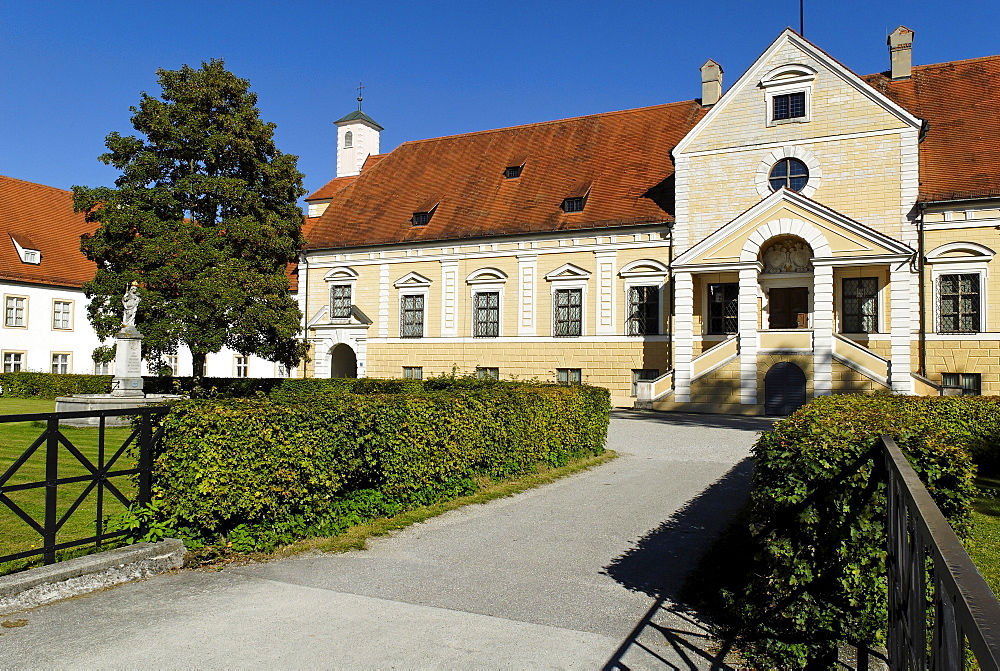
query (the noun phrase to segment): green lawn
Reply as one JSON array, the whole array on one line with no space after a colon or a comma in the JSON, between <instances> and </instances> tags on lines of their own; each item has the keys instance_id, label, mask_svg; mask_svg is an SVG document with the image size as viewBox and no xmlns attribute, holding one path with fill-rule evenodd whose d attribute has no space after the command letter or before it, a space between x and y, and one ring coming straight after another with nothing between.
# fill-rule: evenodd
<instances>
[{"instance_id":1,"label":"green lawn","mask_svg":"<svg viewBox=\"0 0 1000 671\"><path fill-rule=\"evenodd\" d=\"M975 511L973 515L974 529L966 544L970 555L996 595L1000 595L1000 475L981 474L977 479L976 483L981 492L975 503Z\"/></svg>"},{"instance_id":2,"label":"green lawn","mask_svg":"<svg viewBox=\"0 0 1000 671\"><path fill-rule=\"evenodd\" d=\"M41 434L45 427L42 422L16 422L0 424L0 478L14 462ZM40 546L41 537L6 506L0 505L0 555L11 554ZM97 492L95 488L87 497L60 530L56 540L62 542L94 535L96 527ZM97 464L99 433L98 428L82 428L62 427L63 434L85 457ZM45 450L43 444L3 486L7 486L43 480L45 476ZM38 522L44 522L44 487L30 490L6 493L8 497ZM50 412L54 411L54 400L14 399L0 397L0 415ZM59 448L58 477L83 475L89 472L81 462L63 446ZM57 501L58 518L62 516L85 489L86 482L59 486ZM130 434L129 428L110 428L105 431L106 458L110 458ZM111 494L106 492L104 496L104 516L117 515L125 509ZM110 479L129 498L135 492L132 482L125 476ZM135 460L124 454L115 465L122 468L131 467ZM20 567L25 562L13 562L8 565L0 565L0 575Z\"/></svg>"}]
</instances>

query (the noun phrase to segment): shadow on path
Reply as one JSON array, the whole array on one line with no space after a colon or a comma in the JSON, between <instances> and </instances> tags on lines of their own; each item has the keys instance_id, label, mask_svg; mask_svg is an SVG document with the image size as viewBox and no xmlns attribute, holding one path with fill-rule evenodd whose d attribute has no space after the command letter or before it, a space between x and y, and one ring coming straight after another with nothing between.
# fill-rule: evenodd
<instances>
[{"instance_id":1,"label":"shadow on path","mask_svg":"<svg viewBox=\"0 0 1000 671\"><path fill-rule=\"evenodd\" d=\"M619 419L637 419L649 422L653 422L683 426L690 426L704 428L727 428L757 431L770 431L777 420L785 419L781 417L774 417L723 415L670 412L665 412L649 410L615 409L611 411L611 417Z\"/></svg>"},{"instance_id":2,"label":"shadow on path","mask_svg":"<svg viewBox=\"0 0 1000 671\"><path fill-rule=\"evenodd\" d=\"M603 572L628 589L649 595L656 601L606 663L604 669L628 669L630 663L665 665L669 668L699 668L730 669L724 660L729 650L727 645L719 650L695 612L676 602L685 580L716 537L745 503L749 490L753 464L747 457L663 523L643 536L635 546L613 560Z\"/></svg>"}]
</instances>

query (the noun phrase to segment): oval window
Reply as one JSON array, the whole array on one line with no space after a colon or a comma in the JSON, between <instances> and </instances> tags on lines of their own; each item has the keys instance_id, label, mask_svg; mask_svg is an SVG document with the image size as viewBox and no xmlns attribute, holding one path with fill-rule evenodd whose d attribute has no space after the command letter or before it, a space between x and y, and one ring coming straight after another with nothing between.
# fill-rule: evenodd
<instances>
[{"instance_id":1,"label":"oval window","mask_svg":"<svg viewBox=\"0 0 1000 671\"><path fill-rule=\"evenodd\" d=\"M772 192L784 187L797 192L801 190L808 182L809 175L807 166L800 160L793 158L785 158L777 162L772 168L769 175L769 181Z\"/></svg>"}]
</instances>

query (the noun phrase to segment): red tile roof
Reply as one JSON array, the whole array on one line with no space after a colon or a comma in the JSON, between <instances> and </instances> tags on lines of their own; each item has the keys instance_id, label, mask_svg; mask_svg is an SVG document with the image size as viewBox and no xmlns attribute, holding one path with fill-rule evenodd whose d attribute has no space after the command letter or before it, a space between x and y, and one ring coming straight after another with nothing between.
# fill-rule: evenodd
<instances>
[{"instance_id":1,"label":"red tile roof","mask_svg":"<svg viewBox=\"0 0 1000 671\"><path fill-rule=\"evenodd\" d=\"M307 250L400 242L438 240L521 233L608 227L673 220L673 166L669 150L700 120L704 109L692 101L405 143L366 166L363 172L340 190L308 235ZM564 199L578 193L583 185L590 186L583 212L566 213L560 207ZM429 203L438 203L427 226L412 227L411 217ZM504 169L523 160L525 165L519 178L505 179ZM309 198L329 193L335 179Z\"/></svg>"},{"instance_id":2,"label":"red tile roof","mask_svg":"<svg viewBox=\"0 0 1000 671\"><path fill-rule=\"evenodd\" d=\"M884 73L863 77L868 83L920 118L928 122L928 129L920 145L920 200L945 200L997 196L1000 192L1000 55L981 58L914 67L910 79L893 81Z\"/></svg>"},{"instance_id":3,"label":"red tile roof","mask_svg":"<svg viewBox=\"0 0 1000 671\"><path fill-rule=\"evenodd\" d=\"M329 199L343 188L355 180L357 176L347 176L332 179L322 187L305 198L306 202L318 200Z\"/></svg>"},{"instance_id":4,"label":"red tile roof","mask_svg":"<svg viewBox=\"0 0 1000 671\"><path fill-rule=\"evenodd\" d=\"M84 215L73 213L72 192L4 176L0 176L0 279L68 287L79 287L94 276L94 266L80 251L80 235L92 232L92 225L84 221ZM24 247L41 251L41 262L36 265L22 262L11 240L12 236Z\"/></svg>"}]
</instances>

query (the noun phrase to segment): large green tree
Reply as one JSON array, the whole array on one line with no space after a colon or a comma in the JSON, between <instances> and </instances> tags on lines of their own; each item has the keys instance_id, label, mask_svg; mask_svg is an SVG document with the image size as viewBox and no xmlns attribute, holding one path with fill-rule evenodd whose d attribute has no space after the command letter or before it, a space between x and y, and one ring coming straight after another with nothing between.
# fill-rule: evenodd
<instances>
[{"instance_id":1,"label":"large green tree","mask_svg":"<svg viewBox=\"0 0 1000 671\"><path fill-rule=\"evenodd\" d=\"M186 344L193 354L195 376L203 375L206 355L227 346L243 354L253 354L291 366L303 355L303 344L296 338L302 314L290 294L285 265L295 261L304 240L301 234L302 213L296 202L305 192L295 156L281 153L273 143L274 124L262 122L249 82L227 71L222 60L212 60L195 69L185 65L178 70L157 70L162 95L155 97L143 92L130 120L141 137L109 133L101 161L122 171L113 188L73 186L75 208L98 226L95 232L82 238L81 250L98 267L94 279L85 285L90 319L101 339L113 336L123 324L121 298L130 283L136 280L141 298L136 323L144 337L144 353L152 362Z\"/></svg>"}]
</instances>

